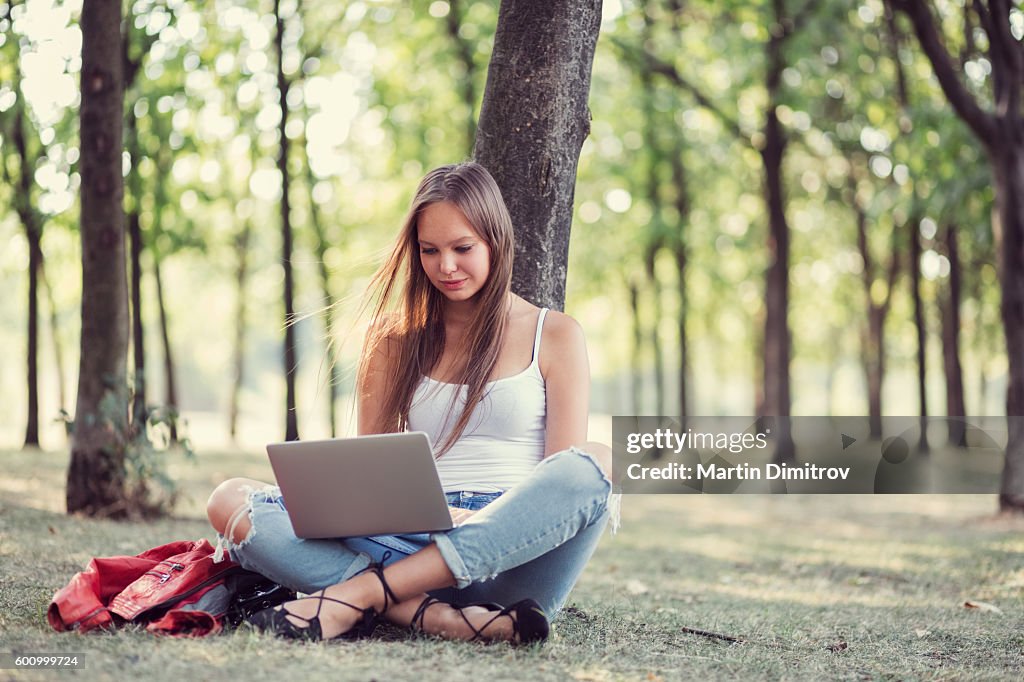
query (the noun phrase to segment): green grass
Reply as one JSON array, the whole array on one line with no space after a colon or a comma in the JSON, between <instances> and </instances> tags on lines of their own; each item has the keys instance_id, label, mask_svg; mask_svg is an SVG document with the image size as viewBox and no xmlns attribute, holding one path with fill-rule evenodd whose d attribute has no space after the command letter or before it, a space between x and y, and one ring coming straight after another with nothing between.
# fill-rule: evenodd
<instances>
[{"instance_id":1,"label":"green grass","mask_svg":"<svg viewBox=\"0 0 1024 682\"><path fill-rule=\"evenodd\" d=\"M412 638L394 630L384 639L355 643L295 644L243 629L201 640L161 638L133 630L83 635L51 632L44 616L51 595L93 556L132 554L175 539L213 538L202 513L205 496L215 483L233 474L269 478L263 454L239 453L200 454L196 465L175 464L174 471L187 497L174 518L149 524L118 523L69 517L62 512L66 454L1 452L4 473L0 478L0 652L84 652L88 668L80 671L0 671L0 679L78 679L229 680L351 679L356 680L513 680L838 679L1020 679L1024 671L1024 521L994 518L992 496L631 496L624 499L622 531L606 537L556 625L554 639L542 648L520 649ZM684 626L739 637L742 643L731 643L682 632ZM994 604L1001 612L964 608L967 599Z\"/></svg>"}]
</instances>

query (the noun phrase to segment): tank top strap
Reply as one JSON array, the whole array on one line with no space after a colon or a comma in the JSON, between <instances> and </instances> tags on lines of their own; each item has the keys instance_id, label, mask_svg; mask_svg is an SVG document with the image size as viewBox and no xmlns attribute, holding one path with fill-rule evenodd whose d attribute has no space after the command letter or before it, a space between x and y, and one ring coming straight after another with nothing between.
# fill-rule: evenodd
<instances>
[{"instance_id":1,"label":"tank top strap","mask_svg":"<svg viewBox=\"0 0 1024 682\"><path fill-rule=\"evenodd\" d=\"M542 334L543 325L548 308L542 308L539 312L536 330L531 365L536 365L539 361L539 352Z\"/></svg>"}]
</instances>

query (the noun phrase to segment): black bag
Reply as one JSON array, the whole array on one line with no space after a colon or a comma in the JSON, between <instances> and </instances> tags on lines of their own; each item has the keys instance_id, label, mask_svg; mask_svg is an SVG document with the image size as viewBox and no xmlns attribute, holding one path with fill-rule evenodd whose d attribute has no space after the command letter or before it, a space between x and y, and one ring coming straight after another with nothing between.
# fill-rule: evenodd
<instances>
[{"instance_id":1,"label":"black bag","mask_svg":"<svg viewBox=\"0 0 1024 682\"><path fill-rule=\"evenodd\" d=\"M244 620L259 611L297 598L296 592L257 573L247 571L227 577L228 586L233 595L232 600L224 617L224 625L228 627L236 627Z\"/></svg>"}]
</instances>

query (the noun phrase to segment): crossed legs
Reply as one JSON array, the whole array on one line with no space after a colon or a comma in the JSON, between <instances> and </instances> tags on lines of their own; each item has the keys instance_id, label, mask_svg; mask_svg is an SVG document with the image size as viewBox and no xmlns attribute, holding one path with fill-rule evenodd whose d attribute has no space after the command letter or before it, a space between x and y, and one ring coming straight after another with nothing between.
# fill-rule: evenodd
<instances>
[{"instance_id":1,"label":"crossed legs","mask_svg":"<svg viewBox=\"0 0 1024 682\"><path fill-rule=\"evenodd\" d=\"M530 477L454 530L432 536L432 544L384 568L383 575L395 596L386 613L388 620L409 626L428 593L453 587L479 589L490 585L489 579L506 572L546 578L550 583L542 587L532 579L524 589L541 589L547 596L536 595L550 613L558 610L592 552L607 518L607 500L611 487L606 473L610 450L588 443L585 452L573 449L553 455L540 463ZM286 584L298 581L283 577L301 575L310 587L288 584L307 593L328 585L321 593L359 608L385 609L385 595L379 578L372 572L359 572L369 561L366 555L348 550L340 541L300 541L294 538L282 506L272 516L261 516L256 529L263 540L250 556L267 563L250 567ZM246 511L251 509L250 492L266 485L250 479L230 479L216 489L210 499L208 513L212 526L241 550L254 534ZM513 636L512 618L495 618L493 612L481 607L458 610L444 604L428 608L419 624L427 632L453 638L471 638L489 622L482 635L491 640ZM363 617L360 610L338 606L320 610L321 631L325 638L347 631ZM320 606L317 599L290 602L287 611L302 619L312 617ZM273 546L275 536L287 535L302 545ZM299 555L310 559L308 567L295 571ZM304 624L293 618L296 627Z\"/></svg>"},{"instance_id":2,"label":"crossed legs","mask_svg":"<svg viewBox=\"0 0 1024 682\"><path fill-rule=\"evenodd\" d=\"M456 582L436 546L432 544L422 550L386 568L386 580L399 601L388 606L385 617L400 626L410 626L428 591L454 586ZM268 484L253 479L235 478L224 482L215 489L208 502L207 513L211 524L216 531L236 544L244 543L253 527L248 513L250 491L266 488ZM439 602L426 609L417 625L427 633L454 639L470 639L476 634L470 624L479 629L493 619L494 613L482 607L466 607L460 611L447 604ZM384 592L377 576L370 571L328 587L317 593L364 608L372 607L379 612L384 608ZM327 639L351 629L362 616L356 609L324 608L319 614L323 637ZM299 618L289 618L298 626L304 626L304 620L316 614L317 600L300 600L288 604L288 611ZM510 618L499 618L486 627L483 633L488 639L509 639L513 634Z\"/></svg>"}]
</instances>

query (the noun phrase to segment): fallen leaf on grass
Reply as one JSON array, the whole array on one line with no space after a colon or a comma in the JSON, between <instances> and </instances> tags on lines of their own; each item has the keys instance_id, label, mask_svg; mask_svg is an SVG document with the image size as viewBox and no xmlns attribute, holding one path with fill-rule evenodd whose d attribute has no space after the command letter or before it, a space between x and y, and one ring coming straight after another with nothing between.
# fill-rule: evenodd
<instances>
[{"instance_id":1,"label":"fallen leaf on grass","mask_svg":"<svg viewBox=\"0 0 1024 682\"><path fill-rule=\"evenodd\" d=\"M646 679L650 682L663 682L663 678L659 676L652 672L649 672Z\"/></svg>"},{"instance_id":2,"label":"fallen leaf on grass","mask_svg":"<svg viewBox=\"0 0 1024 682\"><path fill-rule=\"evenodd\" d=\"M918 638L922 638L927 636L931 634L929 630L921 629L916 629L915 633Z\"/></svg>"},{"instance_id":3,"label":"fallen leaf on grass","mask_svg":"<svg viewBox=\"0 0 1024 682\"><path fill-rule=\"evenodd\" d=\"M964 607L971 609L977 609L984 612L991 612L993 613L1002 614L1002 611L994 605L989 603L980 601L969 600L964 602Z\"/></svg>"},{"instance_id":4,"label":"fallen leaf on grass","mask_svg":"<svg viewBox=\"0 0 1024 682\"><path fill-rule=\"evenodd\" d=\"M608 670L602 669L593 669L591 670L582 670L576 671L571 674L572 678L581 682L604 682L610 679L611 674Z\"/></svg>"},{"instance_id":5,"label":"fallen leaf on grass","mask_svg":"<svg viewBox=\"0 0 1024 682\"><path fill-rule=\"evenodd\" d=\"M833 653L837 653L846 650L848 647L848 643L844 641L840 641L829 645L825 649Z\"/></svg>"},{"instance_id":6,"label":"fallen leaf on grass","mask_svg":"<svg viewBox=\"0 0 1024 682\"><path fill-rule=\"evenodd\" d=\"M633 579L627 581L625 586L628 593L635 595L639 595L647 593L649 590L648 586L644 583L638 580Z\"/></svg>"}]
</instances>

